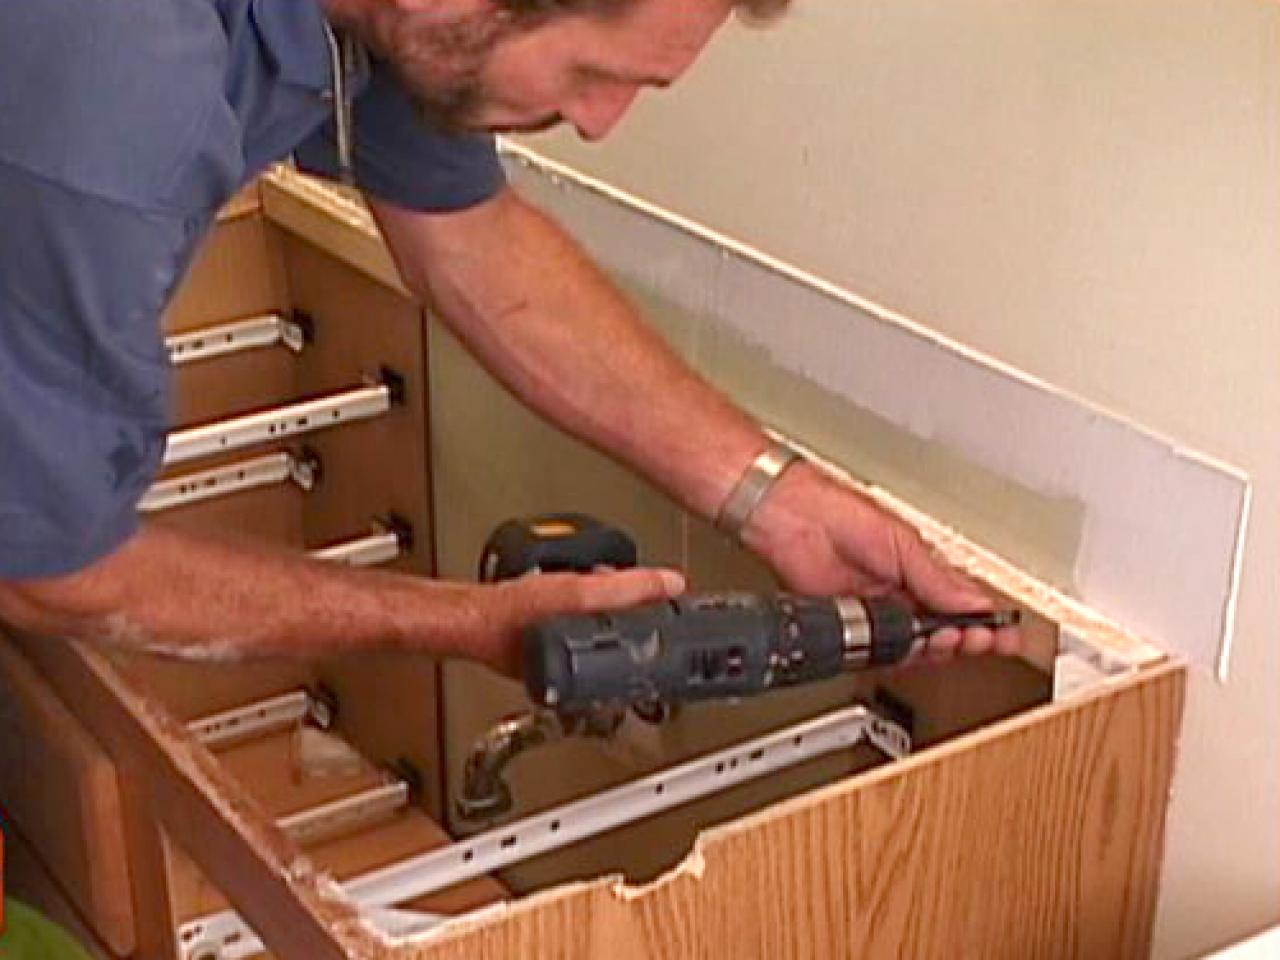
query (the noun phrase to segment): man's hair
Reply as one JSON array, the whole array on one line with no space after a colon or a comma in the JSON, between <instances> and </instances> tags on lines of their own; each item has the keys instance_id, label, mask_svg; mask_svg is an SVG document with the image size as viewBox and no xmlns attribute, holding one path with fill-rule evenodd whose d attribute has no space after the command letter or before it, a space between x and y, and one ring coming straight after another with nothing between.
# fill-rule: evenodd
<instances>
[{"instance_id":1,"label":"man's hair","mask_svg":"<svg viewBox=\"0 0 1280 960\"><path fill-rule=\"evenodd\" d=\"M520 20L542 20L552 18L559 14L586 13L610 14L619 12L641 0L494 0L495 4ZM765 22L778 18L791 6L792 0L732 0L735 9L750 22Z\"/></svg>"}]
</instances>

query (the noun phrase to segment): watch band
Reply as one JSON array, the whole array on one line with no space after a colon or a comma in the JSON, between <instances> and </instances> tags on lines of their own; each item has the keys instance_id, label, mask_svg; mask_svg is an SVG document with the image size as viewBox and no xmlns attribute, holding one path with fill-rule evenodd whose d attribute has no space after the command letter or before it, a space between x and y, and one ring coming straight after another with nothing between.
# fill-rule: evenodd
<instances>
[{"instance_id":1,"label":"watch band","mask_svg":"<svg viewBox=\"0 0 1280 960\"><path fill-rule=\"evenodd\" d=\"M715 519L715 526L731 536L738 537L767 493L791 464L800 458L800 454L788 445L775 441L749 465L721 507Z\"/></svg>"}]
</instances>

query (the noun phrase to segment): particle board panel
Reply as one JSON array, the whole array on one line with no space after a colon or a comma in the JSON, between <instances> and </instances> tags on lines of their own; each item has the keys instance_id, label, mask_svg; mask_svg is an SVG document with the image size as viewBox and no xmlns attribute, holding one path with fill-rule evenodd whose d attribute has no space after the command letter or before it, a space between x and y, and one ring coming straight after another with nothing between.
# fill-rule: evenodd
<instances>
[{"instance_id":1,"label":"particle board panel","mask_svg":"<svg viewBox=\"0 0 1280 960\"><path fill-rule=\"evenodd\" d=\"M980 657L962 657L944 664L923 663L900 670L878 670L862 678L862 696L873 702L878 691L882 689L913 710L915 750L945 742L1036 706L1050 703L1053 693L1053 677L1018 658L989 655Z\"/></svg>"},{"instance_id":2,"label":"particle board panel","mask_svg":"<svg viewBox=\"0 0 1280 960\"><path fill-rule=\"evenodd\" d=\"M0 803L57 877L67 896L103 941L120 954L130 954L135 944L134 914L130 896L130 870L123 831L117 776L109 756L60 700L24 655L0 636L0 797Z\"/></svg>"},{"instance_id":3,"label":"particle board panel","mask_svg":"<svg viewBox=\"0 0 1280 960\"><path fill-rule=\"evenodd\" d=\"M689 579L691 589L703 591L740 590L768 592L779 589L778 581L764 561L742 548L732 539L702 519L686 515L684 537L684 569Z\"/></svg>"},{"instance_id":4,"label":"particle board panel","mask_svg":"<svg viewBox=\"0 0 1280 960\"><path fill-rule=\"evenodd\" d=\"M682 549L680 515L675 505L658 491L605 456L572 439L525 408L492 379L439 320L430 321L430 365L433 467L441 574L458 579L474 579L482 547L495 526L511 517L561 511L585 512L625 529L638 543L643 563L679 563Z\"/></svg>"},{"instance_id":5,"label":"particle board panel","mask_svg":"<svg viewBox=\"0 0 1280 960\"><path fill-rule=\"evenodd\" d=\"M875 670L810 686L785 690L752 701L735 704L698 704L686 706L676 721L661 731L665 758L662 765L710 752L860 701L874 705L881 690L887 692L912 711L914 744L917 750L956 737L1003 718L1049 702L1052 692L1052 678L1017 658L986 656L958 658L946 664L921 663L904 668Z\"/></svg>"}]
</instances>

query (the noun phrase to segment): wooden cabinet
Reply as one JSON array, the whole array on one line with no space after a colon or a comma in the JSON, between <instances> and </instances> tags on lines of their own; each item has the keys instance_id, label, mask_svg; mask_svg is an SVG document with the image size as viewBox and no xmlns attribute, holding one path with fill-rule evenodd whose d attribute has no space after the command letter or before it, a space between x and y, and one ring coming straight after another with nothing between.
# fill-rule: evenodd
<instances>
[{"instance_id":1,"label":"wooden cabinet","mask_svg":"<svg viewBox=\"0 0 1280 960\"><path fill-rule=\"evenodd\" d=\"M473 668L388 657L241 667L165 663L17 636L0 647L6 718L46 759L48 773L32 779L21 753L0 750L0 801L37 845L86 918L117 953L146 959L251 956L263 941L278 957L932 957L1140 957L1147 951L1183 683L1182 668L1067 598L953 535L940 548L1028 617L1028 655L858 677L748 705L697 707L663 730L633 729L612 745L568 743L522 759L511 775L518 802L512 819L476 828L452 814L462 756L475 733L521 702L517 691ZM486 527L506 513L613 503L660 559L695 565L702 586L764 585L763 573L707 530L606 463L524 419L403 291L363 208L331 190L282 171L225 215L167 321L197 355L230 323L269 318L256 345L178 367L175 428L202 443L213 424L250 416L265 434L174 466L166 478L204 476L154 509L156 522L245 533L311 550L371 539L377 548L347 555L421 574L467 576ZM853 702L888 711L914 734L910 755L896 759L856 737L810 754L812 740L862 722ZM693 769L711 754L735 784L669 808L635 794L678 788L672 769ZM371 405L322 423L312 403L363 390ZM607 800L625 790L644 813L617 820ZM50 825L40 804L57 796L75 823ZM305 483L295 468L304 461L320 470ZM772 773L738 779L755 762ZM531 464L528 485L511 464Z\"/></svg>"}]
</instances>

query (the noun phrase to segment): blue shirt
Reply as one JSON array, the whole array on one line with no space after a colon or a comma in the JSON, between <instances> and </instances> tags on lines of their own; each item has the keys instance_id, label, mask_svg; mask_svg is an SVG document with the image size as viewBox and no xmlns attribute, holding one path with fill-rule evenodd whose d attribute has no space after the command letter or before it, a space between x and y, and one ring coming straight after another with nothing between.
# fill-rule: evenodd
<instances>
[{"instance_id":1,"label":"blue shirt","mask_svg":"<svg viewBox=\"0 0 1280 960\"><path fill-rule=\"evenodd\" d=\"M0 0L0 578L53 576L81 568L119 547L137 529L136 504L160 466L169 416L169 371L158 319L221 204L269 163L296 151L301 165L318 172L335 172L329 50L318 0ZM386 65L365 66L355 83L356 181L367 192L409 208L441 212L465 208L495 195L504 180L490 137L449 137L428 128Z\"/></svg>"}]
</instances>

